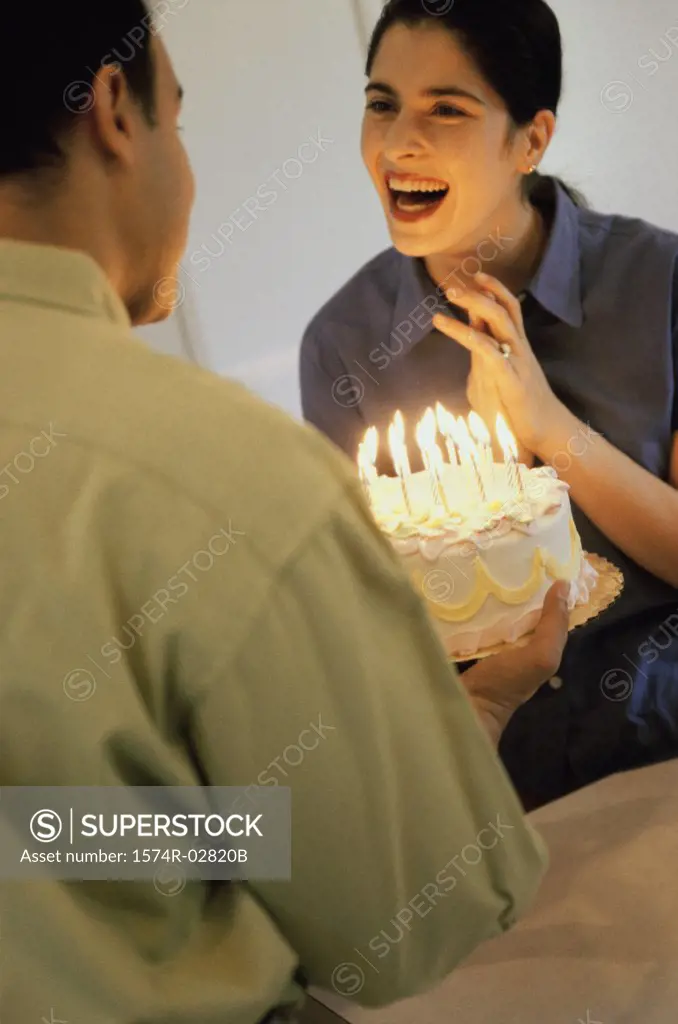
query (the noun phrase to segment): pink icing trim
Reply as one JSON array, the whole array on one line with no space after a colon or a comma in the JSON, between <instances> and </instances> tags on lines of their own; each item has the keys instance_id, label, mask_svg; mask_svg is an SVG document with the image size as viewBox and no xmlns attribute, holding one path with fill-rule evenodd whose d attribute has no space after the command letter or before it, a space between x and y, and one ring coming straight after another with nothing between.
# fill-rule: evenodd
<instances>
[{"instance_id":1,"label":"pink icing trim","mask_svg":"<svg viewBox=\"0 0 678 1024\"><path fill-rule=\"evenodd\" d=\"M491 626L478 631L459 632L452 635L442 636L443 643L448 654L454 657L473 657L477 652L504 642L511 644L535 628L541 616L541 605L525 613L518 619L512 618L510 614L505 615ZM579 577L571 584L569 602L570 608L587 603L598 575L591 565L583 558Z\"/></svg>"}]
</instances>

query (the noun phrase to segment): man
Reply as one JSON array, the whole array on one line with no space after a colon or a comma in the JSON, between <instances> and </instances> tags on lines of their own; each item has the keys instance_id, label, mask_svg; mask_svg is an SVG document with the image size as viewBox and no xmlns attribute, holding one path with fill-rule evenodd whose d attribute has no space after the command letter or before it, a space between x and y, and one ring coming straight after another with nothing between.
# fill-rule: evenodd
<instances>
[{"instance_id":1,"label":"man","mask_svg":"<svg viewBox=\"0 0 678 1024\"><path fill-rule=\"evenodd\" d=\"M509 927L530 902L542 872L543 854L477 717L496 741L514 709L556 671L565 641L567 616L563 594L555 587L532 647L480 665L465 678L475 711L445 661L425 612L369 514L351 466L319 433L295 423L228 382L148 351L130 335L130 326L162 319L185 242L194 187L188 160L178 137L181 88L141 0L102 5L73 0L33 16L26 4L3 14L7 53L0 72L5 95L22 86L7 108L0 162L0 461L2 465L0 633L1 786L289 785L293 801L293 880L188 886L171 900L148 883L14 883L3 885L1 1006L4 1024L38 1020L247 1024L280 1018L301 1000L304 983L339 987L358 950L416 900L418 920L364 978L356 998L366 1005L386 1004L437 983L481 941ZM470 845L484 850L481 862L464 871L460 855ZM284 752L298 743L310 752L292 768Z\"/></svg>"}]
</instances>

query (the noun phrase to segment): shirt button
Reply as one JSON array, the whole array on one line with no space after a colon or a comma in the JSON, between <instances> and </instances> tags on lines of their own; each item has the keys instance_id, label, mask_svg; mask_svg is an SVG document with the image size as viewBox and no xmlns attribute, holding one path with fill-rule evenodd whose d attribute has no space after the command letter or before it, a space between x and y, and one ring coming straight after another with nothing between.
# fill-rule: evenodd
<instances>
[{"instance_id":1,"label":"shirt button","mask_svg":"<svg viewBox=\"0 0 678 1024\"><path fill-rule=\"evenodd\" d=\"M558 676L553 676L549 682L549 686L554 690L558 690L563 687L563 682L562 678Z\"/></svg>"}]
</instances>

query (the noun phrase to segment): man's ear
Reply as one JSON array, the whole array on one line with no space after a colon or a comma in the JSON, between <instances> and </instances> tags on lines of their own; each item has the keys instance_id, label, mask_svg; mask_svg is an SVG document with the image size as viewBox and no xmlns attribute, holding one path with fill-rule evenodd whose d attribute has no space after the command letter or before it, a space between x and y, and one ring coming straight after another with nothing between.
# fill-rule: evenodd
<instances>
[{"instance_id":1,"label":"man's ear","mask_svg":"<svg viewBox=\"0 0 678 1024\"><path fill-rule=\"evenodd\" d=\"M100 68L92 84L92 93L93 105L88 115L94 134L96 142L108 157L130 164L133 158L132 142L135 126L139 116L139 109L130 92L127 80L119 64L106 64Z\"/></svg>"}]
</instances>

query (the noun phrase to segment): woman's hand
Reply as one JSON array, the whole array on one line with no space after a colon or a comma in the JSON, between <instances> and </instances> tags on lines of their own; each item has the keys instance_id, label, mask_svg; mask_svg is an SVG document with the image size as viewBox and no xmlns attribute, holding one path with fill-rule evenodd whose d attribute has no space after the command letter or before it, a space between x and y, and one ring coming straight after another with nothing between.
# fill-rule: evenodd
<instances>
[{"instance_id":1,"label":"woman's hand","mask_svg":"<svg viewBox=\"0 0 678 1024\"><path fill-rule=\"evenodd\" d=\"M530 452L538 455L544 440L567 411L552 391L526 337L520 303L504 285L488 275L479 274L474 278L479 290L449 291L448 297L452 303L466 310L469 315L471 327L438 313L433 321L437 329L470 350L472 358L472 369L468 385L468 396L471 404L493 430L497 412L502 412L520 444ZM507 359L502 353L499 346L506 346Z\"/></svg>"}]
</instances>

